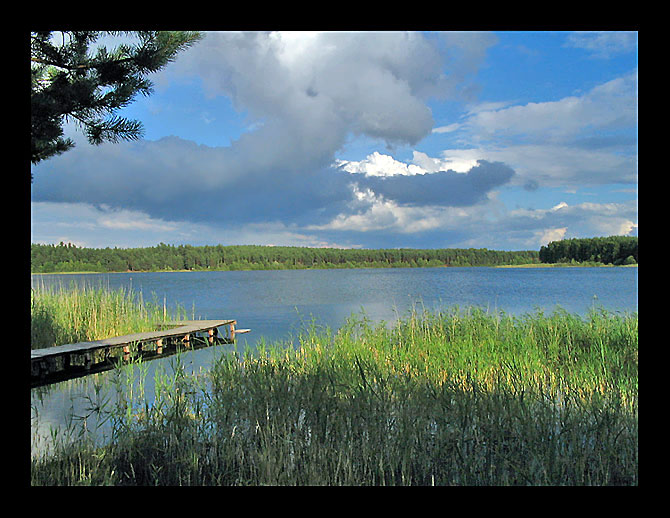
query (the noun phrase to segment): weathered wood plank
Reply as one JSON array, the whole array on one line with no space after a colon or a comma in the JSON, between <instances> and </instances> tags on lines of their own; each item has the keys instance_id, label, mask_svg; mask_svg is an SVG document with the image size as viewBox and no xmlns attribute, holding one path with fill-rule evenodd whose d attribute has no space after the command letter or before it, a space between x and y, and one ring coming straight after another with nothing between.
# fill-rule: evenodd
<instances>
[{"instance_id":1,"label":"weathered wood plank","mask_svg":"<svg viewBox=\"0 0 670 518\"><path fill-rule=\"evenodd\" d=\"M107 347L118 347L136 342L153 341L173 337L183 337L196 332L205 331L225 325L235 325L236 320L191 320L193 321L174 322L166 323L166 325L177 325L178 327L156 331L144 332L92 341L68 344L41 349L31 350L31 360L38 360L60 355L74 353L84 353Z\"/></svg>"}]
</instances>

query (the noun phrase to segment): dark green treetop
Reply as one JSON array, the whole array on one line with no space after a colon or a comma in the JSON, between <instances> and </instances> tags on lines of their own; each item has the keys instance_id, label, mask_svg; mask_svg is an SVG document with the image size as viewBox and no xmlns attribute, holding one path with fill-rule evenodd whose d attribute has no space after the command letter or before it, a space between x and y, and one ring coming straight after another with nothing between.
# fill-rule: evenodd
<instances>
[{"instance_id":1,"label":"dark green treetop","mask_svg":"<svg viewBox=\"0 0 670 518\"><path fill-rule=\"evenodd\" d=\"M201 33L188 31L64 31L57 33L53 31L31 32L31 162L34 164L75 147L71 138L64 138L62 126L65 119L72 119L82 128L91 144L99 144L105 141L135 140L141 138L143 131L142 123L115 115L115 111L129 104L138 93L150 95L153 85L145 76L161 69L174 60L179 52L189 47L201 38ZM111 49L101 44L93 53L88 49L103 36L126 36L121 44Z\"/></svg>"}]
</instances>

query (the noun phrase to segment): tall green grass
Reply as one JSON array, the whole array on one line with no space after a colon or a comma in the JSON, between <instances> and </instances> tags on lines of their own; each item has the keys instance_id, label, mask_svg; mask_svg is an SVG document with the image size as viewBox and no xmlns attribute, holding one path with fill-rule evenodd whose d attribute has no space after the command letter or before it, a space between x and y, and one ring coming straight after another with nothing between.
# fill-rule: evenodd
<instances>
[{"instance_id":1,"label":"tall green grass","mask_svg":"<svg viewBox=\"0 0 670 518\"><path fill-rule=\"evenodd\" d=\"M208 374L189 376L178 362L171 374L159 374L155 399L150 405L140 396L121 398L108 415L114 422L115 437L105 446L86 440L60 448L54 456L33 460L32 484L201 485L638 485L637 314L623 315L594 310L585 318L559 311L548 315L538 312L517 317L473 309L454 309L444 313L414 312L391 326L369 322L364 316L353 317L337 332L312 327L301 334L299 348L284 344L264 345L258 350L218 355Z\"/></svg>"},{"instance_id":2,"label":"tall green grass","mask_svg":"<svg viewBox=\"0 0 670 518\"><path fill-rule=\"evenodd\" d=\"M186 316L183 308L178 308L168 314L164 300L162 305L156 300L144 301L142 293L123 288L112 290L101 287L77 287L71 286L69 290L62 287L50 287L40 286L31 290L31 349L36 349L77 342L95 340L139 332L155 330L155 324L169 319L182 319Z\"/></svg>"}]
</instances>

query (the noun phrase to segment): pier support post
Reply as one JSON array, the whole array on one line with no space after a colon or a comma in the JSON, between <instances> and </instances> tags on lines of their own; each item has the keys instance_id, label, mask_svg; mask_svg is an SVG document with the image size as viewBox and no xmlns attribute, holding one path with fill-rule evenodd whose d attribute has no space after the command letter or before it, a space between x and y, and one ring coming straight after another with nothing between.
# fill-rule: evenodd
<instances>
[{"instance_id":1,"label":"pier support post","mask_svg":"<svg viewBox=\"0 0 670 518\"><path fill-rule=\"evenodd\" d=\"M156 353L158 354L162 354L163 350L163 339L161 338L156 340Z\"/></svg>"},{"instance_id":2,"label":"pier support post","mask_svg":"<svg viewBox=\"0 0 670 518\"><path fill-rule=\"evenodd\" d=\"M214 342L215 337L217 336L218 332L217 328L213 328L208 330L208 340L210 344Z\"/></svg>"}]
</instances>

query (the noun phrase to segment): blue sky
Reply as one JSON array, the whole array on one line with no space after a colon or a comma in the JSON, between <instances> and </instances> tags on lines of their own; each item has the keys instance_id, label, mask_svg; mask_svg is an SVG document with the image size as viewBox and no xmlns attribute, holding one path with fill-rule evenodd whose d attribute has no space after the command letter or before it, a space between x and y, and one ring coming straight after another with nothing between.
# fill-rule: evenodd
<instances>
[{"instance_id":1,"label":"blue sky","mask_svg":"<svg viewBox=\"0 0 670 518\"><path fill-rule=\"evenodd\" d=\"M144 122L145 135L141 141L90 146L76 127L66 126L66 133L78 143L74 149L32 167L32 243L68 242L89 247L135 247L159 244L247 244L368 248L486 248L504 250L538 249L552 239L637 234L637 32L527 32L396 32L256 33L212 32L154 77L155 93L137 99L120 114Z\"/></svg>"}]
</instances>

